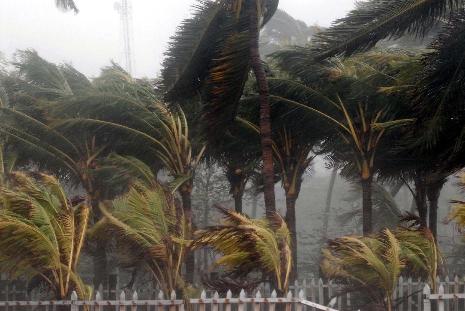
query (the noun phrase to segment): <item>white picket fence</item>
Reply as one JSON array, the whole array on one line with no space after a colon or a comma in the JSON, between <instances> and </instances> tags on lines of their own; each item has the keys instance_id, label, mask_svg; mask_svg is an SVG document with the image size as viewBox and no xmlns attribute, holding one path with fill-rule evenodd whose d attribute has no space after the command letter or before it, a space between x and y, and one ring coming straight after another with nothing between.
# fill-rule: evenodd
<instances>
[{"instance_id":1,"label":"white picket fence","mask_svg":"<svg viewBox=\"0 0 465 311\"><path fill-rule=\"evenodd\" d=\"M439 311L465 311L465 277L460 277L456 276L453 278L446 277L442 280L438 278L437 282L440 286L437 294L430 292L426 293L425 290L430 288L423 281L400 277L394 294L395 308L396 311L429 311L428 306L438 305ZM334 307L340 310L354 310L356 303L351 293L344 291L344 288L340 285L331 281L325 282L321 279L312 278L312 279L301 281L296 281L290 288L291 291L296 292L302 291L305 297L310 300L323 305L328 305L332 299Z\"/></svg>"},{"instance_id":2,"label":"white picket fence","mask_svg":"<svg viewBox=\"0 0 465 311\"><path fill-rule=\"evenodd\" d=\"M274 311L274 305L279 304L286 306L285 311L303 311L332 310L326 306L343 311L357 310L357 304L353 294L346 292L342 286L331 281L325 282L321 279L315 278L298 282L290 286L290 291L286 297L278 298L275 293L268 286L262 285L250 298L243 292L235 299L229 291L223 299L215 291L203 291L199 299L190 299L188 311L256 311L255 304L261 305L259 311ZM438 293L431 293L421 280L406 279L401 277L394 295L395 311L428 311L436 305L439 307L438 311L465 311L465 277L452 277L437 281L440 285ZM173 295L167 299L162 296L158 290L151 288L132 293L115 288L103 290L101 286L91 301L79 301L73 304L79 307L86 306L96 311L185 311L184 300L178 299ZM25 286L20 286L13 281L12 284L0 288L0 311L23 311L24 307L30 307L26 311L55 311L57 306L71 306L74 300L60 302L56 301L38 301L37 298L28 296L25 291ZM243 304L247 305L245 309L239 308ZM136 310L131 306L136 306ZM109 309L112 305L113 309Z\"/></svg>"},{"instance_id":3,"label":"white picket fence","mask_svg":"<svg viewBox=\"0 0 465 311\"><path fill-rule=\"evenodd\" d=\"M282 310L289 311L304 311L308 308L312 310L339 311L334 309L306 300L303 291L299 293L298 297L294 297L290 291L285 297L278 297L274 290L269 298L263 298L260 291L257 291L254 297L247 297L243 289L236 299L229 290L224 298L220 298L218 292L215 292L211 298L207 297L206 291L202 291L200 298L192 299L178 299L174 290L167 300L161 291L156 300L139 300L137 292L135 290L128 300L125 291L121 291L118 300L103 300L101 295L97 290L94 300L79 300L75 291L71 295L70 300L56 301L0 301L0 308L17 310L34 311L44 310L47 311L67 310L72 311L102 311L106 310L117 311L152 311L183 311L187 310L198 311L275 311L277 306L282 305Z\"/></svg>"}]
</instances>

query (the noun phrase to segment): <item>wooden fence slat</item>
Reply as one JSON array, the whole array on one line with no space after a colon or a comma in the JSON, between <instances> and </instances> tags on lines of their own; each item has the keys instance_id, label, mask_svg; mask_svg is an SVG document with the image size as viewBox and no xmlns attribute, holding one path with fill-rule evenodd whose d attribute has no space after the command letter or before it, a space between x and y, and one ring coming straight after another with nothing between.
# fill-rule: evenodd
<instances>
[{"instance_id":1,"label":"wooden fence slat","mask_svg":"<svg viewBox=\"0 0 465 311\"><path fill-rule=\"evenodd\" d=\"M273 299L277 298L277 294L276 290L273 289L272 293L271 294L271 300L269 304L269 311L275 311L276 304L273 301Z\"/></svg>"},{"instance_id":2,"label":"wooden fence slat","mask_svg":"<svg viewBox=\"0 0 465 311\"><path fill-rule=\"evenodd\" d=\"M225 303L224 306L224 311L231 311L231 304L229 303ZM232 294L231 290L228 290L226 296L226 300L228 301L232 298Z\"/></svg>"},{"instance_id":3,"label":"wooden fence slat","mask_svg":"<svg viewBox=\"0 0 465 311\"><path fill-rule=\"evenodd\" d=\"M301 288L300 291L298 293L298 297L299 301L305 300L306 299L304 291ZM296 307L296 311L303 311L303 304L301 303L297 303Z\"/></svg>"},{"instance_id":4,"label":"wooden fence slat","mask_svg":"<svg viewBox=\"0 0 465 311\"><path fill-rule=\"evenodd\" d=\"M260 302L255 302L253 305L253 310L256 311L261 311L261 306ZM259 289L256 293L255 297L257 300L262 298L260 290Z\"/></svg>"},{"instance_id":5,"label":"wooden fence slat","mask_svg":"<svg viewBox=\"0 0 465 311\"><path fill-rule=\"evenodd\" d=\"M135 303L138 299L138 295L137 291L134 291L132 296L132 300L133 304L131 306L131 311L137 311L137 304Z\"/></svg>"},{"instance_id":6,"label":"wooden fence slat","mask_svg":"<svg viewBox=\"0 0 465 311\"><path fill-rule=\"evenodd\" d=\"M407 303L407 309L408 311L412 311L412 306L413 302L412 295L412 280L409 276L407 283L407 296L408 294Z\"/></svg>"},{"instance_id":7,"label":"wooden fence slat","mask_svg":"<svg viewBox=\"0 0 465 311\"><path fill-rule=\"evenodd\" d=\"M78 297L76 291L73 291L71 295L71 304L70 311L78 311L79 309L78 305L75 304L77 300Z\"/></svg>"},{"instance_id":8,"label":"wooden fence slat","mask_svg":"<svg viewBox=\"0 0 465 311\"><path fill-rule=\"evenodd\" d=\"M238 311L246 311L246 304L242 301L244 301L246 297L246 293L245 293L244 289L241 289L239 296Z\"/></svg>"},{"instance_id":9,"label":"wooden fence slat","mask_svg":"<svg viewBox=\"0 0 465 311\"><path fill-rule=\"evenodd\" d=\"M216 290L213 296L213 299L212 304L211 311L219 311L219 304L215 302L219 299L219 295L217 291Z\"/></svg>"},{"instance_id":10,"label":"wooden fence slat","mask_svg":"<svg viewBox=\"0 0 465 311\"><path fill-rule=\"evenodd\" d=\"M403 311L403 305L404 307L403 300L403 296L404 298L403 291L403 285L404 287L403 277L401 276L400 275L397 288L398 294L397 298L398 298L399 301L398 308L399 311Z\"/></svg>"},{"instance_id":11,"label":"wooden fence slat","mask_svg":"<svg viewBox=\"0 0 465 311\"><path fill-rule=\"evenodd\" d=\"M439 287L438 294L440 298L438 300L438 311L445 311L445 302L443 298L441 297L443 296L445 292L443 284L441 282L441 285Z\"/></svg>"},{"instance_id":12,"label":"wooden fence slat","mask_svg":"<svg viewBox=\"0 0 465 311\"><path fill-rule=\"evenodd\" d=\"M198 311L204 311L206 310L206 306L204 302L207 297L206 295L206 291L204 290L202 290L200 297L200 299L198 307Z\"/></svg>"},{"instance_id":13,"label":"wooden fence slat","mask_svg":"<svg viewBox=\"0 0 465 311\"><path fill-rule=\"evenodd\" d=\"M121 290L119 297L120 305L118 309L120 311L126 311L126 305L125 303L126 299L126 295L124 290Z\"/></svg>"},{"instance_id":14,"label":"wooden fence slat","mask_svg":"<svg viewBox=\"0 0 465 311\"><path fill-rule=\"evenodd\" d=\"M102 296L100 291L98 289L95 294L95 301L97 302L102 301ZM104 309L99 305L95 305L94 307L94 311L101 311Z\"/></svg>"},{"instance_id":15,"label":"wooden fence slat","mask_svg":"<svg viewBox=\"0 0 465 311\"><path fill-rule=\"evenodd\" d=\"M176 292L173 290L172 289L170 296L171 301L177 300L176 299ZM170 305L169 307L169 311L176 311L177 308L176 305L172 304L174 305Z\"/></svg>"},{"instance_id":16,"label":"wooden fence slat","mask_svg":"<svg viewBox=\"0 0 465 311\"><path fill-rule=\"evenodd\" d=\"M428 284L426 284L423 289L423 311L431 311L431 301L429 298L430 293L431 295L431 290Z\"/></svg>"},{"instance_id":17,"label":"wooden fence slat","mask_svg":"<svg viewBox=\"0 0 465 311\"><path fill-rule=\"evenodd\" d=\"M322 305L324 305L324 285L322 279L320 278L318 282L318 303Z\"/></svg>"},{"instance_id":18,"label":"wooden fence slat","mask_svg":"<svg viewBox=\"0 0 465 311\"><path fill-rule=\"evenodd\" d=\"M292 311L292 303L290 302L287 302L285 305L285 311ZM290 301L292 300L293 296L291 291L288 291L286 298Z\"/></svg>"},{"instance_id":19,"label":"wooden fence slat","mask_svg":"<svg viewBox=\"0 0 465 311\"><path fill-rule=\"evenodd\" d=\"M415 311L422 311L422 297L423 291L421 279L419 278L417 281L416 285L417 297L417 305Z\"/></svg>"}]
</instances>

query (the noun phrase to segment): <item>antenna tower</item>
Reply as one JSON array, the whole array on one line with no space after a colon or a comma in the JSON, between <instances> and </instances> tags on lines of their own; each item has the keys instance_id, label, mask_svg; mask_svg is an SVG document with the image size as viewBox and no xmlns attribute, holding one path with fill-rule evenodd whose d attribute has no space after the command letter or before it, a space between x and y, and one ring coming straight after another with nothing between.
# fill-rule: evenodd
<instances>
[{"instance_id":1,"label":"antenna tower","mask_svg":"<svg viewBox=\"0 0 465 311\"><path fill-rule=\"evenodd\" d=\"M123 58L126 71L131 75L133 74L134 65L133 56L132 26L132 9L131 0L120 0L114 4L115 10L119 13L120 17L120 25L121 37L123 45Z\"/></svg>"}]
</instances>

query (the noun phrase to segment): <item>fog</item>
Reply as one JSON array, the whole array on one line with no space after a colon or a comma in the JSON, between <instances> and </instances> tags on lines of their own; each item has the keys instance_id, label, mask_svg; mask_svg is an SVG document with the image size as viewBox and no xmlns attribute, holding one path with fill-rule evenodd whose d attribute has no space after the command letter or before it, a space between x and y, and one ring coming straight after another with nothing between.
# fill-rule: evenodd
<instances>
[{"instance_id":1,"label":"fog","mask_svg":"<svg viewBox=\"0 0 465 311\"><path fill-rule=\"evenodd\" d=\"M61 12L55 8L53 0L0 0L0 50L10 58L17 49L36 49L40 55L52 62L69 62L86 75L97 76L101 67L113 60L121 63L122 55L119 16L114 7L115 0L80 0L76 1L80 10L78 14ZM154 77L159 73L161 61L169 39L182 19L187 18L192 11L191 6L197 1L193 0L133 0L133 32L135 69L133 74L138 77ZM335 19L341 17L354 6L354 0L280 0L280 7L295 18L303 21L310 25L315 24L327 26Z\"/></svg>"}]
</instances>

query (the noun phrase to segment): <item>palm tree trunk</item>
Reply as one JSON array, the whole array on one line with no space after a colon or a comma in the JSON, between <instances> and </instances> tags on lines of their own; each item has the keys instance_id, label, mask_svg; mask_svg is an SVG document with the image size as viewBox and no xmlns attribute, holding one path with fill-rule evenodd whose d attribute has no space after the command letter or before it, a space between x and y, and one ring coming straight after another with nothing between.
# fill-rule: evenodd
<instances>
[{"instance_id":1,"label":"palm tree trunk","mask_svg":"<svg viewBox=\"0 0 465 311\"><path fill-rule=\"evenodd\" d=\"M182 189L185 187L181 187L180 193L181 197L184 214L186 218L188 225L188 231L189 233L188 238L191 238L191 234L194 230L194 225L192 217L191 193L191 187L186 187L187 189ZM194 252L190 251L186 254L185 268L186 266L186 281L191 284L195 283L194 282L195 264L195 257Z\"/></svg>"},{"instance_id":2,"label":"palm tree trunk","mask_svg":"<svg viewBox=\"0 0 465 311\"><path fill-rule=\"evenodd\" d=\"M426 194L428 199L429 205L429 228L433 235L436 240L437 240L437 220L438 202L442 188L443 188L444 182L438 182L428 186L427 189Z\"/></svg>"},{"instance_id":3,"label":"palm tree trunk","mask_svg":"<svg viewBox=\"0 0 465 311\"><path fill-rule=\"evenodd\" d=\"M372 175L369 178L361 180L362 192L362 208L363 230L363 235L367 235L371 233L373 229L372 226Z\"/></svg>"},{"instance_id":4,"label":"palm tree trunk","mask_svg":"<svg viewBox=\"0 0 465 311\"><path fill-rule=\"evenodd\" d=\"M234 195L234 197L235 211L239 213L243 213L243 192L242 192Z\"/></svg>"},{"instance_id":5,"label":"palm tree trunk","mask_svg":"<svg viewBox=\"0 0 465 311\"><path fill-rule=\"evenodd\" d=\"M250 15L250 48L251 66L256 78L258 88L260 105L260 114L259 119L261 144L262 148L262 153L263 167L262 171L264 187L264 193L265 209L267 217L271 216L276 212L274 186L274 169L273 165L271 121L270 114L271 109L268 96L269 96L269 90L265 72L260 58L259 49L259 31L258 6L252 5L253 8Z\"/></svg>"},{"instance_id":6,"label":"palm tree trunk","mask_svg":"<svg viewBox=\"0 0 465 311\"><path fill-rule=\"evenodd\" d=\"M107 283L108 277L107 265L106 246L106 240L98 239L95 244L95 249L93 255L93 270L94 274L93 283L94 288L99 288L100 284L106 289L108 285ZM102 216L100 210L99 206L100 202L95 198L90 200L91 204L93 216L93 220L94 224L100 220Z\"/></svg>"},{"instance_id":7,"label":"palm tree trunk","mask_svg":"<svg viewBox=\"0 0 465 311\"><path fill-rule=\"evenodd\" d=\"M337 177L337 168L334 168L331 173L330 181L329 184L328 189L325 206L323 222L323 230L322 240L324 244L328 238L329 214L330 216L331 205L336 177Z\"/></svg>"},{"instance_id":8,"label":"palm tree trunk","mask_svg":"<svg viewBox=\"0 0 465 311\"><path fill-rule=\"evenodd\" d=\"M255 193L251 194L253 195L252 200L252 207L251 216L252 218L256 218L257 216L258 198L256 197L258 197Z\"/></svg>"},{"instance_id":9,"label":"palm tree trunk","mask_svg":"<svg viewBox=\"0 0 465 311\"><path fill-rule=\"evenodd\" d=\"M204 199L202 227L205 228L208 226L210 202L211 179L213 172L212 166L208 164L207 173L205 186L205 190ZM203 269L206 271L208 267L208 252L207 248L203 248Z\"/></svg>"},{"instance_id":10,"label":"palm tree trunk","mask_svg":"<svg viewBox=\"0 0 465 311\"><path fill-rule=\"evenodd\" d=\"M296 279L297 275L297 249L298 251L297 242L296 217L296 213L295 208L297 197L296 195L286 195L286 214L285 219L291 235L291 243L292 259L293 263L292 264L292 268L289 281L292 282Z\"/></svg>"},{"instance_id":11,"label":"palm tree trunk","mask_svg":"<svg viewBox=\"0 0 465 311\"><path fill-rule=\"evenodd\" d=\"M428 209L426 197L426 184L424 179L422 175L414 177L415 189L415 202L419 217L421 226L426 227L427 227Z\"/></svg>"}]
</instances>

